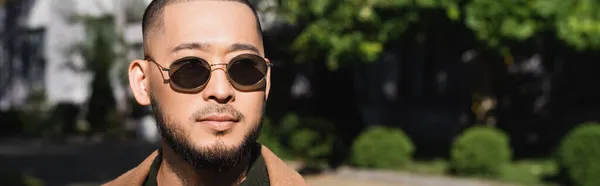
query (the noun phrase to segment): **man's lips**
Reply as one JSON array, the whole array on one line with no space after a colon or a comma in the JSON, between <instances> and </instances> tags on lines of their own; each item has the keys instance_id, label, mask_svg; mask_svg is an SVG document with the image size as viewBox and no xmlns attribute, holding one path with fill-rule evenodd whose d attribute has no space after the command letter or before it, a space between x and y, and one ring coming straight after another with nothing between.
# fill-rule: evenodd
<instances>
[{"instance_id":1,"label":"man's lips","mask_svg":"<svg viewBox=\"0 0 600 186\"><path fill-rule=\"evenodd\" d=\"M199 122L202 124L206 125L210 128L217 131L225 131L231 129L235 123L239 121L239 120L232 116L227 114L216 114L212 115L209 115L205 117L200 118Z\"/></svg>"},{"instance_id":2,"label":"man's lips","mask_svg":"<svg viewBox=\"0 0 600 186\"><path fill-rule=\"evenodd\" d=\"M226 121L237 122L237 119L234 117L228 114L212 114L214 115L210 115L200 118L199 122L206 121L211 121L222 122Z\"/></svg>"}]
</instances>

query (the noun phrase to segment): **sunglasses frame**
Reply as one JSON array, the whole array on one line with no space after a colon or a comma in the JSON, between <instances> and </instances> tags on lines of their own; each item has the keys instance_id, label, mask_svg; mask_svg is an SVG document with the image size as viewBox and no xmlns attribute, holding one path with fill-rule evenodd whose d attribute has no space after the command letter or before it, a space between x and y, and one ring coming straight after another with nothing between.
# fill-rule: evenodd
<instances>
[{"instance_id":1,"label":"sunglasses frame","mask_svg":"<svg viewBox=\"0 0 600 186\"><path fill-rule=\"evenodd\" d=\"M190 56L178 59L171 63L168 69L164 67L147 55L144 60L154 63L158 66L161 71L165 71L168 73L169 79L164 79L164 75L163 77L164 83L169 83L172 88L177 91L190 93L194 92L198 92L205 88L211 78L213 69L212 68L213 66L224 65L226 66L225 71L226 69L227 78L229 82L232 86L238 90L243 91L254 91L262 89L266 87L266 78L268 74L269 70L273 65L262 57L254 54L241 54L231 59L229 63L220 63L212 64L208 63L205 59L198 57L194 56ZM176 72L182 67L188 63L190 63L191 59L198 62L208 70L208 79L202 84L194 88L184 88L171 81L171 76ZM257 82L251 85L243 85L236 82L230 75L229 71L232 65L238 61L243 59L248 59L253 61L260 65L265 64L257 69L263 73L263 77Z\"/></svg>"}]
</instances>

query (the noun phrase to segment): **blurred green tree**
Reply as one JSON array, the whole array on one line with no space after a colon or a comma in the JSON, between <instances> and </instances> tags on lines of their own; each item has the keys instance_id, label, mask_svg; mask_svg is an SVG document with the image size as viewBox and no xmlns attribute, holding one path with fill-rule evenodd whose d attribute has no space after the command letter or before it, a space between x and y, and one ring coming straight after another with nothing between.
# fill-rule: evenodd
<instances>
[{"instance_id":1,"label":"blurred green tree","mask_svg":"<svg viewBox=\"0 0 600 186\"><path fill-rule=\"evenodd\" d=\"M571 1L555 0L309 0L278 0L278 13L289 23L302 30L288 47L297 62L304 63L320 63L325 62L329 70L334 71L342 67L377 61L383 51L397 41L412 41L404 43L409 49L402 54L411 53L410 63L425 66L433 66L428 59L431 54L438 55L435 51L446 51L456 53L472 49L478 53L481 59L473 63L476 75L472 79L477 83L471 91L473 102L473 108L482 108L484 101L490 99L495 103L498 96L496 91L507 76L507 67L515 64L515 58L520 59L523 53L531 52L556 51L549 58L561 59L572 52L594 51L600 49L600 2L592 0L575 0ZM479 122L495 122L495 114L488 114L491 108L482 113L489 119ZM457 41L468 44L444 44ZM462 37L459 39L447 39L454 36ZM449 48L448 47L469 47L460 49Z\"/></svg>"},{"instance_id":2,"label":"blurred green tree","mask_svg":"<svg viewBox=\"0 0 600 186\"><path fill-rule=\"evenodd\" d=\"M101 16L76 16L73 20L81 22L84 26L85 34L85 40L81 43L75 45L75 52L78 52L83 57L85 64L82 70L93 72L93 78L91 84L91 96L88 102L86 119L90 124L90 133L119 132L122 127L117 124L124 119L119 117L120 113L116 110L116 103L111 82L111 71L117 63L122 60L125 55L124 51L125 41L118 31L116 26L115 19L112 15L105 15Z\"/></svg>"},{"instance_id":3,"label":"blurred green tree","mask_svg":"<svg viewBox=\"0 0 600 186\"><path fill-rule=\"evenodd\" d=\"M471 30L477 38L482 43L481 47L495 49L504 56L510 56L510 44L524 41L530 39L541 31L554 33L556 37L568 45L580 50L591 49L596 51L600 47L600 2L589 0L562 1L558 0L499 0L495 1L483 0L313 0L279 0L279 12L290 23L300 25L303 31L295 39L290 49L297 53L296 61L303 62L319 60L325 60L330 70L334 70L344 65L351 65L358 62L371 62L375 61L388 42L402 37L405 30L410 27L420 27L426 29L428 24L440 24L431 22L433 16L444 16L451 21L458 21Z\"/></svg>"},{"instance_id":4,"label":"blurred green tree","mask_svg":"<svg viewBox=\"0 0 600 186\"><path fill-rule=\"evenodd\" d=\"M347 1L337 0L287 0L279 2L280 13L289 23L301 25L303 31L297 36L291 46L292 50L300 55L296 56L295 60L299 62L314 61L320 61L322 57L330 70L335 70L342 66L363 62L375 62L388 42L400 38L405 30L412 24L418 23L423 25L430 24L420 12L425 9L447 9L449 17L458 19L458 4L452 0L437 1L429 0L419 0L415 1L403 0L351 0Z\"/></svg>"},{"instance_id":5,"label":"blurred green tree","mask_svg":"<svg viewBox=\"0 0 600 186\"><path fill-rule=\"evenodd\" d=\"M539 4L543 4L543 8L538 8L542 11L547 9L554 12L552 22L553 20L553 27L559 38L580 51L583 50L596 50L600 49L600 1L588 0L562 1L557 0L547 1L538 0Z\"/></svg>"}]
</instances>

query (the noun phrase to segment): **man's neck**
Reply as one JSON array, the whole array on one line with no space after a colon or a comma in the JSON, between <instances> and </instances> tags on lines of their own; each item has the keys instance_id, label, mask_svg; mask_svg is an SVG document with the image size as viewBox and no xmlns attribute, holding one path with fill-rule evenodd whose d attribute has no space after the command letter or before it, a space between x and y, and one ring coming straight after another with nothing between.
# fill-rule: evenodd
<instances>
[{"instance_id":1,"label":"man's neck","mask_svg":"<svg viewBox=\"0 0 600 186\"><path fill-rule=\"evenodd\" d=\"M158 185L181 186L225 185L229 186L232 185L238 185L245 179L249 164L250 164L250 158L248 158L242 162L237 166L232 168L225 172L218 173L214 171L199 171L182 160L178 155L165 145L163 145L162 152L162 162L158 171L157 180Z\"/></svg>"}]
</instances>

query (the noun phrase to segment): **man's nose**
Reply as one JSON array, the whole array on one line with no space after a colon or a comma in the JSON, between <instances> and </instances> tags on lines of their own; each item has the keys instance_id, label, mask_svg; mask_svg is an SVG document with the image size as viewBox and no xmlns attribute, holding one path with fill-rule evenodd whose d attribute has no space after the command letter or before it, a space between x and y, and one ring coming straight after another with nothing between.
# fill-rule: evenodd
<instances>
[{"instance_id":1,"label":"man's nose","mask_svg":"<svg viewBox=\"0 0 600 186\"><path fill-rule=\"evenodd\" d=\"M234 100L235 96L235 91L233 86L229 82L226 70L226 64L211 64L211 77L208 83L203 92L203 98L207 101L212 101L216 103L221 103L221 104L230 102Z\"/></svg>"}]
</instances>

